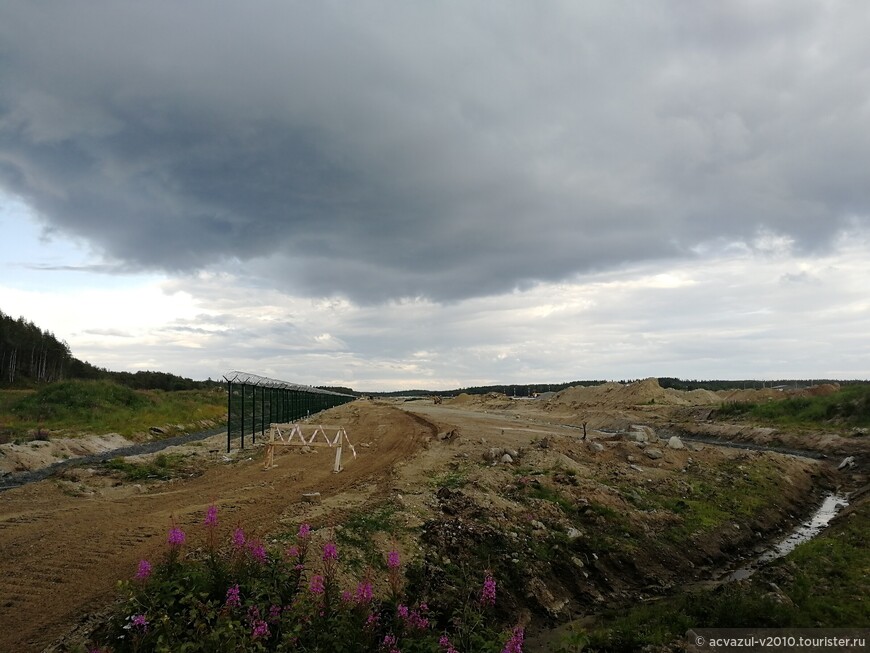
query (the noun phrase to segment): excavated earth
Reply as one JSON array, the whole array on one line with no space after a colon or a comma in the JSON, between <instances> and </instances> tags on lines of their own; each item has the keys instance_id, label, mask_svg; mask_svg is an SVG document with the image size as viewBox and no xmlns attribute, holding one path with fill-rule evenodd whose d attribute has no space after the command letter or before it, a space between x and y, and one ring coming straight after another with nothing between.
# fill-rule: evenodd
<instances>
[{"instance_id":1,"label":"excavated earth","mask_svg":"<svg viewBox=\"0 0 870 653\"><path fill-rule=\"evenodd\" d=\"M42 651L57 642L62 650L63 638L114 601L118 579L129 578L139 559L156 557L163 546L170 523L193 529L212 500L216 503L224 519L242 524L253 533L268 534L297 521L304 508L302 493L320 492L324 500L342 496L342 505L352 505L356 497L386 492L393 465L413 457L432 432L425 423L391 407L351 404L323 416L324 423L341 422L354 437L358 455L341 474L332 474L332 456L326 452L305 455L279 454L276 467L263 472L261 449L247 450L228 458L206 453L210 460L201 476L158 483L107 483L105 478L85 468L77 475L30 484L0 493L0 575L4 591L0 600L0 651ZM331 525L328 514L319 520L323 526ZM221 447L221 436L216 436L214 449ZM190 450L209 451L209 445Z\"/></svg>"},{"instance_id":2,"label":"excavated earth","mask_svg":"<svg viewBox=\"0 0 870 653\"><path fill-rule=\"evenodd\" d=\"M518 400L500 395L458 397L437 405L431 400L357 401L314 417L317 422L344 426L359 455L333 475L331 451L303 454L299 450L279 451L274 469L263 471L261 445L224 455L225 436L166 450L189 458L191 473L168 481L127 481L89 467L71 468L52 478L0 493L0 569L4 590L0 599L0 651L70 650L117 598L116 581L132 576L139 558L159 556L171 523L194 531L209 503L217 503L224 527L237 523L266 539L305 520L322 532L335 532L351 513L387 506L394 512L402 554L437 599L450 600L456 573L488 567L500 578L500 616L524 622L533 633L603 609L651 599L686 584L717 578L734 561L761 549L812 511L825 491L854 489L866 484L867 438L815 437L791 442L813 450L815 458L689 442L677 450L668 446L669 434L693 432L722 443L737 436L705 421L718 395L666 391L647 381L624 388L570 389L547 400ZM739 497L757 494L757 498L711 526L685 523L684 512L700 502L699 487L724 488ZM788 435L736 426L743 441L790 441ZM843 451L855 456L855 467L836 469ZM301 495L319 491L322 504L305 504Z\"/></svg>"}]
</instances>

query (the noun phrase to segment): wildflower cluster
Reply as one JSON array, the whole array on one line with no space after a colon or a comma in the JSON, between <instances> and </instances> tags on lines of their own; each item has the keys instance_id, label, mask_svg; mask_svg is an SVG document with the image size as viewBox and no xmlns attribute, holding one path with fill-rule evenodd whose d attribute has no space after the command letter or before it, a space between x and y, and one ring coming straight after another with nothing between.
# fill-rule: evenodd
<instances>
[{"instance_id":1,"label":"wildflower cluster","mask_svg":"<svg viewBox=\"0 0 870 653\"><path fill-rule=\"evenodd\" d=\"M172 547L178 547L184 544L186 540L186 536L183 530L174 526L169 532L167 540L168 544Z\"/></svg>"},{"instance_id":2,"label":"wildflower cluster","mask_svg":"<svg viewBox=\"0 0 870 653\"><path fill-rule=\"evenodd\" d=\"M308 524L301 524L294 540L281 552L269 551L261 540L247 536L240 525L232 529L225 549L217 547L218 511L212 502L202 522L206 550L192 546L186 551L187 534L173 523L167 535L165 560L157 563L141 559L131 581L125 584L129 598L90 650L111 653L166 650L206 651L223 650L241 651L338 650L365 653L522 653L523 631L519 628L505 634L498 630L490 611L495 603L496 580L488 572L478 590L469 590L469 602L461 618L431 611L426 602L410 600L402 591L400 554L394 545L386 556L387 582L374 580L371 568L344 590L338 587L340 552L334 541L328 539L317 555L307 556L312 544L312 530ZM379 597L374 588L385 585L386 595ZM451 634L443 629L451 624Z\"/></svg>"}]
</instances>

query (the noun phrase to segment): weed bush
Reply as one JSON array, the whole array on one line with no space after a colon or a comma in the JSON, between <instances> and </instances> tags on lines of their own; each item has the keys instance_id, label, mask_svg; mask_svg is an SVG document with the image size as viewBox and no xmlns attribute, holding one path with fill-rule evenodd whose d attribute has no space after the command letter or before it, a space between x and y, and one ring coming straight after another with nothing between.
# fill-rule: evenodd
<instances>
[{"instance_id":1,"label":"weed bush","mask_svg":"<svg viewBox=\"0 0 870 653\"><path fill-rule=\"evenodd\" d=\"M56 419L81 414L87 414L93 411L110 408L124 408L131 409L140 407L148 401L143 396L128 388L109 381L64 381L45 386L35 393L23 398L12 409L20 415L32 418Z\"/></svg>"},{"instance_id":2,"label":"weed bush","mask_svg":"<svg viewBox=\"0 0 870 653\"><path fill-rule=\"evenodd\" d=\"M827 423L859 427L870 427L870 384L852 384L830 395L815 397L793 397L762 403L741 402L723 404L717 411L718 416L727 418L745 416L772 423L796 426L816 426Z\"/></svg>"},{"instance_id":3,"label":"weed bush","mask_svg":"<svg viewBox=\"0 0 870 653\"><path fill-rule=\"evenodd\" d=\"M424 603L405 595L399 553L395 549L386 554L385 595L376 597L374 571L369 569L347 589L340 588L339 549L331 540L318 550L311 546L311 529L302 523L293 544L282 551L270 550L258 539L249 537L239 526L233 530L229 543L219 548L217 508L210 506L203 521L204 543L195 550L188 550L188 535L175 525L168 533L165 555L158 564L142 559L133 579L121 583L126 598L116 613L96 636L98 643L86 650L90 653L235 651L246 652L285 651L343 653L522 653L523 629L501 630L492 617L496 599L496 580L486 573L480 589L469 591L467 600L450 614L436 614Z\"/></svg>"},{"instance_id":4,"label":"weed bush","mask_svg":"<svg viewBox=\"0 0 870 653\"><path fill-rule=\"evenodd\" d=\"M195 426L202 421L214 422L226 416L226 395L219 392L201 390L167 392L134 390L110 381L94 381L72 380L43 385L38 391L0 391L0 440L30 439L30 433L44 429L52 431L62 430L64 434L116 432L126 436L148 432L152 426L181 425ZM167 429L167 435L175 434L172 426Z\"/></svg>"},{"instance_id":5,"label":"weed bush","mask_svg":"<svg viewBox=\"0 0 870 653\"><path fill-rule=\"evenodd\" d=\"M150 462L132 463L121 457L116 457L103 463L103 468L120 473L126 480L133 481L152 479L166 480L174 477L185 471L185 457L181 454L170 454L160 453Z\"/></svg>"}]
</instances>

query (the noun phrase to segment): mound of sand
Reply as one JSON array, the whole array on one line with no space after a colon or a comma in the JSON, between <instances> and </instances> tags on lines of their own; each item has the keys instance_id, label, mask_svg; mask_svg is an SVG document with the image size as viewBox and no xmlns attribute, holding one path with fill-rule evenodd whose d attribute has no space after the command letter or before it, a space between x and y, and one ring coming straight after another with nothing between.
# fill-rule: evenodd
<instances>
[{"instance_id":1,"label":"mound of sand","mask_svg":"<svg viewBox=\"0 0 870 653\"><path fill-rule=\"evenodd\" d=\"M548 402L552 406L579 405L612 408L623 406L650 405L654 404L684 406L712 405L722 402L721 398L714 393L706 390L683 391L662 388L655 377L628 384L623 384L610 382L593 386L576 386L564 389Z\"/></svg>"},{"instance_id":2,"label":"mound of sand","mask_svg":"<svg viewBox=\"0 0 870 653\"><path fill-rule=\"evenodd\" d=\"M814 397L817 396L826 396L834 393L840 390L839 385L831 384L820 384L805 388L794 393L798 396Z\"/></svg>"},{"instance_id":3,"label":"mound of sand","mask_svg":"<svg viewBox=\"0 0 870 653\"><path fill-rule=\"evenodd\" d=\"M462 393L451 399L446 402L447 404L461 406L465 405L482 406L493 408L503 408L511 405L512 399L505 394L494 392L483 394L474 394Z\"/></svg>"},{"instance_id":4,"label":"mound of sand","mask_svg":"<svg viewBox=\"0 0 870 653\"><path fill-rule=\"evenodd\" d=\"M720 397L715 392L704 389L697 389L695 390L683 392L682 395L692 405L706 405L717 404L721 402Z\"/></svg>"},{"instance_id":5,"label":"mound of sand","mask_svg":"<svg viewBox=\"0 0 870 653\"><path fill-rule=\"evenodd\" d=\"M740 403L762 403L767 401L783 399L786 395L780 390L766 388L764 389L726 390L716 392L721 402L722 401Z\"/></svg>"}]
</instances>

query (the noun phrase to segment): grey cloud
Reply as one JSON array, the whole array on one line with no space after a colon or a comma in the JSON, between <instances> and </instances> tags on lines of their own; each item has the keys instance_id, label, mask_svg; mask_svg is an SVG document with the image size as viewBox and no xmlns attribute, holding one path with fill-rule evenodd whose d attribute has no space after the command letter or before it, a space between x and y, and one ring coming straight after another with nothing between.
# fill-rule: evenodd
<instances>
[{"instance_id":1,"label":"grey cloud","mask_svg":"<svg viewBox=\"0 0 870 653\"><path fill-rule=\"evenodd\" d=\"M91 335L125 338L131 338L133 334L117 329L88 329L83 332L84 334Z\"/></svg>"},{"instance_id":2,"label":"grey cloud","mask_svg":"<svg viewBox=\"0 0 870 653\"><path fill-rule=\"evenodd\" d=\"M67 272L99 273L101 274L110 273L121 273L125 269L121 266L116 264L97 264L75 265L26 264L22 264L22 267L33 270L52 272L60 271Z\"/></svg>"},{"instance_id":3,"label":"grey cloud","mask_svg":"<svg viewBox=\"0 0 870 653\"><path fill-rule=\"evenodd\" d=\"M751 2L688 5L674 2L528 5L360 3L91 3L87 5L6 2L0 36L0 187L31 204L50 228L85 238L113 262L131 269L193 270L224 266L242 269L275 288L314 295L345 295L362 302L420 296L448 300L494 293L630 262L689 256L700 242L750 240L761 229L787 234L805 251L825 247L840 229L870 216L870 133L867 126L870 8L858 3L826 6L790 0L761 6Z\"/></svg>"}]
</instances>

